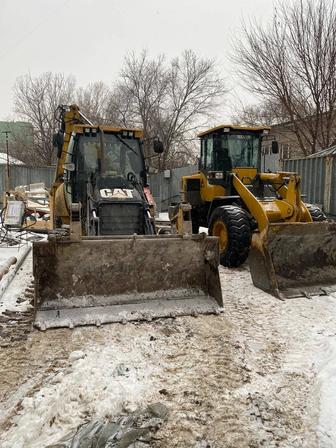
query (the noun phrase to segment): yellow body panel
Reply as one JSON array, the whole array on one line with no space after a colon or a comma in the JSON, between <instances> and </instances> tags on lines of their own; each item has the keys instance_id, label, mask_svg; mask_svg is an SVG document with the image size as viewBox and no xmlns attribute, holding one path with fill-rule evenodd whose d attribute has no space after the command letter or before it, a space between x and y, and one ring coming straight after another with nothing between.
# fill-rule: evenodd
<instances>
[{"instance_id":1,"label":"yellow body panel","mask_svg":"<svg viewBox=\"0 0 336 448\"><path fill-rule=\"evenodd\" d=\"M199 172L189 176L182 176L182 193L186 191L186 184L188 179L200 179L200 188L201 188L200 192L202 201L207 202L211 202L215 197L220 196L225 196L225 187L218 185L213 185L209 184L208 180L205 174L201 172Z\"/></svg>"},{"instance_id":2,"label":"yellow body panel","mask_svg":"<svg viewBox=\"0 0 336 448\"><path fill-rule=\"evenodd\" d=\"M252 181L255 177L257 173L257 168L249 167L241 167L237 168L233 168L232 171L244 184L251 184Z\"/></svg>"},{"instance_id":3,"label":"yellow body panel","mask_svg":"<svg viewBox=\"0 0 336 448\"><path fill-rule=\"evenodd\" d=\"M69 224L70 221L69 216L69 209L66 202L64 187L64 183L62 183L62 184L58 186L55 192L55 215L58 217L62 219L62 223L65 224Z\"/></svg>"},{"instance_id":4,"label":"yellow body panel","mask_svg":"<svg viewBox=\"0 0 336 448\"><path fill-rule=\"evenodd\" d=\"M248 208L253 217L255 218L258 224L259 231L261 231L268 226L268 219L267 212L259 201L255 197L245 186L239 179L236 175L233 178L233 185L239 195Z\"/></svg>"},{"instance_id":5,"label":"yellow body panel","mask_svg":"<svg viewBox=\"0 0 336 448\"><path fill-rule=\"evenodd\" d=\"M143 138L143 132L141 129L135 128L128 128L112 126L104 125L92 125L81 124L77 125L73 125L73 132L82 134L84 133L86 129L98 129L103 131L104 132L117 132L117 133L125 131L126 132L133 132L135 137L138 138Z\"/></svg>"}]
</instances>

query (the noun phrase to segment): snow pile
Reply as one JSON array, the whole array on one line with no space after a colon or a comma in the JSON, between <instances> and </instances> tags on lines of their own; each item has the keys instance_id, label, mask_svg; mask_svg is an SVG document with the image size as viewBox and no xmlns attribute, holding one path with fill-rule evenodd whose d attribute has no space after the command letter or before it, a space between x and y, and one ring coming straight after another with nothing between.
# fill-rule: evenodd
<instances>
[{"instance_id":1,"label":"snow pile","mask_svg":"<svg viewBox=\"0 0 336 448\"><path fill-rule=\"evenodd\" d=\"M93 418L109 418L124 412L131 412L151 398L152 383L150 378L154 367L147 364L143 352L131 346L106 346L102 348L95 347L87 352L77 351L72 353L69 358L72 367L54 374L33 396L25 397L21 404L22 408L13 419L14 426L0 438L2 448L41 448L54 443L78 425Z\"/></svg>"}]
</instances>

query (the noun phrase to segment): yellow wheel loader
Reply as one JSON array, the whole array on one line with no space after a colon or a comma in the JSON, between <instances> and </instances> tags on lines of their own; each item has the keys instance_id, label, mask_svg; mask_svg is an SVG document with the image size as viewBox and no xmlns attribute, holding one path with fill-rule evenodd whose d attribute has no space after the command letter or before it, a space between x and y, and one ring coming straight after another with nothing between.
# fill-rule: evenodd
<instances>
[{"instance_id":1,"label":"yellow wheel loader","mask_svg":"<svg viewBox=\"0 0 336 448\"><path fill-rule=\"evenodd\" d=\"M200 226L207 227L209 235L219 237L221 264L228 267L238 267L249 257L250 270L253 282L256 286L280 298L304 296L309 297L315 294L323 294L335 290L336 278L336 223L327 222L325 214L316 206L304 203L301 198L300 177L296 173L282 172L260 173L262 140L269 132L270 128L221 125L200 134L201 148L199 163L199 172L182 178L182 205L171 212L172 223L181 234L189 219L194 234L198 233ZM275 141L271 143L273 153L278 153L278 145Z\"/></svg>"},{"instance_id":2,"label":"yellow wheel loader","mask_svg":"<svg viewBox=\"0 0 336 448\"><path fill-rule=\"evenodd\" d=\"M143 135L142 130L94 125L80 112L77 106L59 106L60 131L53 137L58 154L55 180L50 192L50 225L48 240L33 243L33 270L35 281L35 326L41 329L92 324L97 325L107 323L200 313L217 313L223 304L218 272L219 256L218 238L197 235L157 235L154 216L154 203L148 186L143 148ZM159 153L163 150L161 142L154 140L154 151Z\"/></svg>"}]
</instances>

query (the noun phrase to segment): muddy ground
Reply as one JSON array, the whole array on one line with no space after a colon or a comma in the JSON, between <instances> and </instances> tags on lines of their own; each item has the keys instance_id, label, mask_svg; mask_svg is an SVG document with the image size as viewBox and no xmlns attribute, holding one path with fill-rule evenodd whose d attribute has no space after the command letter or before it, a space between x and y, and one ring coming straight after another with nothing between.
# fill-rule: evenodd
<instances>
[{"instance_id":1,"label":"muddy ground","mask_svg":"<svg viewBox=\"0 0 336 448\"><path fill-rule=\"evenodd\" d=\"M320 447L327 448L336 446L336 405L332 398L336 392L334 373L336 369L336 298L326 296L310 299L296 299L282 302L253 287L247 267L232 271L222 268L220 272L226 311L221 315L165 319L143 323L115 324L110 326L52 330L40 332L31 328L32 311L27 305L31 296L30 260L28 260L2 302L2 311L9 310L0 316L0 447L41 448L53 443L78 425L93 418L113 419L149 403L162 402L169 408L168 418L150 442L151 447L234 447Z\"/></svg>"}]
</instances>

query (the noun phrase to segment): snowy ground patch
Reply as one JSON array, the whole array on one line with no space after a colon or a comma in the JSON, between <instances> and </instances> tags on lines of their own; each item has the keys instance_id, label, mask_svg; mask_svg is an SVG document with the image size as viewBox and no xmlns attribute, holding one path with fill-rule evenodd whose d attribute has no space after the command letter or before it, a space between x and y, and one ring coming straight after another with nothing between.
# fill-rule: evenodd
<instances>
[{"instance_id":1,"label":"snowy ground patch","mask_svg":"<svg viewBox=\"0 0 336 448\"><path fill-rule=\"evenodd\" d=\"M155 367L147 362L145 358L146 348L142 351L130 344L127 348L124 344L115 344L107 346L72 352L69 358L70 364L65 371L54 372L40 388L31 396L25 397L21 403L20 410L13 419L14 426L7 433L0 438L2 448L42 448L49 444L54 443L70 431L91 418L111 418L124 412L132 412L140 405L147 403L151 396L152 384L151 378Z\"/></svg>"},{"instance_id":2,"label":"snowy ground patch","mask_svg":"<svg viewBox=\"0 0 336 448\"><path fill-rule=\"evenodd\" d=\"M318 366L317 385L320 397L320 413L318 430L321 448L329 448L336 447L336 406L335 402L336 394L336 325L333 332L329 332L329 334L323 335L320 347L322 358ZM327 336L327 341L325 338Z\"/></svg>"},{"instance_id":3,"label":"snowy ground patch","mask_svg":"<svg viewBox=\"0 0 336 448\"><path fill-rule=\"evenodd\" d=\"M12 311L26 311L29 307L30 300L32 297L33 290L32 290L29 298L25 292L31 285L32 277L32 254L30 252L23 264L18 270L13 281L9 285L0 298L0 315L7 310ZM4 260L13 256L17 258L20 263L20 258L27 249L26 245L13 248L1 248L0 253ZM6 282L7 277L11 275L11 271L18 267L14 264L0 282L0 286Z\"/></svg>"},{"instance_id":4,"label":"snowy ground patch","mask_svg":"<svg viewBox=\"0 0 336 448\"><path fill-rule=\"evenodd\" d=\"M233 448L263 447L272 448L335 448L336 408L335 399L336 332L335 328L336 298L326 296L280 301L253 286L247 266L233 270L220 268L225 313L215 316L182 317L175 319L161 319L146 323L120 324L40 332L29 329L20 321L8 325L4 320L0 327L5 345L0 350L0 393L1 399L0 422L0 448L41 448L58 440L78 425L94 418L115 417L129 413L137 407L160 401L169 409L169 418L156 434L151 448L202 447L223 448L223 442ZM7 306L15 306L15 297L25 285L24 278L19 275L8 290ZM29 273L29 259L20 274Z\"/></svg>"}]
</instances>

